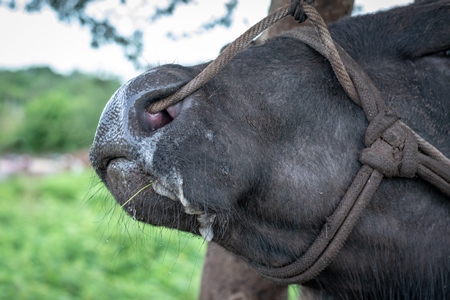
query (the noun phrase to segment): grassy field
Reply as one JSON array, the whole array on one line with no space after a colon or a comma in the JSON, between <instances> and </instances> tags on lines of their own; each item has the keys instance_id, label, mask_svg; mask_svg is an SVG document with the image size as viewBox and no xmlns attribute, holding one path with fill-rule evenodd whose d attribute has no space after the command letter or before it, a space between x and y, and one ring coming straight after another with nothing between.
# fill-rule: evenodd
<instances>
[{"instance_id":1,"label":"grassy field","mask_svg":"<svg viewBox=\"0 0 450 300\"><path fill-rule=\"evenodd\" d=\"M206 246L201 239L173 231L141 225L125 215L91 173L87 171L79 174L62 174L46 177L16 177L0 182L0 299L197 299L202 265Z\"/></svg>"}]
</instances>

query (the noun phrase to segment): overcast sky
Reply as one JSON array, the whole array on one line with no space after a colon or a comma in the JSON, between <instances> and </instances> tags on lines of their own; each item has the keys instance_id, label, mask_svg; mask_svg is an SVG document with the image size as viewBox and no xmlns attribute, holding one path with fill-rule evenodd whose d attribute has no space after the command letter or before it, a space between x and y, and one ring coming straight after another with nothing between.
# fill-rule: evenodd
<instances>
[{"instance_id":1,"label":"overcast sky","mask_svg":"<svg viewBox=\"0 0 450 300\"><path fill-rule=\"evenodd\" d=\"M139 74L142 70L135 70L132 64L125 59L120 47L111 45L95 49L90 48L90 32L75 23L70 25L59 22L52 12L48 10L35 14L26 14L18 10L12 11L0 6L0 68L20 68L36 65L48 65L57 71L67 73L76 70L97 74L110 74L118 76L124 81ZM147 25L148 29L144 34L145 49L142 56L143 60L147 61L149 66L154 66L167 63L193 64L210 60L216 57L221 47L235 38L266 15L270 0L259 0L257 6L251 4L257 1L251 0L241 0L234 16L234 22L231 29L219 28L209 32L195 35L191 38L182 39L175 42L166 37L167 32L171 31L177 34L194 31L203 23L209 21L213 13L217 16L224 12L223 1L197 0L198 6L190 5L177 11L175 16L162 19L151 25ZM410 0L356 0L356 5L362 6L364 12L371 12L413 2ZM125 31L132 29L132 23L136 18L127 19L123 17L119 22L121 30ZM95 13L102 14L103 6L93 7ZM135 7L132 13L147 13ZM119 1L101 1L101 3L118 3ZM137 1L129 0L131 4Z\"/></svg>"}]
</instances>

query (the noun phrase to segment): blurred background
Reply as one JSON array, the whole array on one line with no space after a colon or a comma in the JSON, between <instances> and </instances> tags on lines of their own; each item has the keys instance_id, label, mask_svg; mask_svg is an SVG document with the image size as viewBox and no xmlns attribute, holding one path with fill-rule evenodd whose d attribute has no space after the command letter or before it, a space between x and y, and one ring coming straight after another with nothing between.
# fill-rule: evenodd
<instances>
[{"instance_id":1,"label":"blurred background","mask_svg":"<svg viewBox=\"0 0 450 300\"><path fill-rule=\"evenodd\" d=\"M0 1L0 254L0 299L197 299L206 244L200 239L183 233L142 225L125 216L89 167L88 152L100 114L108 99L120 85L148 68L167 63L196 64L214 59L222 48L267 14L271 0L252 1L248 0L214 1L201 0L133 1L104 1L98 0L58 1L42 0ZM355 0L354 14L367 13L411 2L406 0L386 1Z\"/></svg>"}]
</instances>

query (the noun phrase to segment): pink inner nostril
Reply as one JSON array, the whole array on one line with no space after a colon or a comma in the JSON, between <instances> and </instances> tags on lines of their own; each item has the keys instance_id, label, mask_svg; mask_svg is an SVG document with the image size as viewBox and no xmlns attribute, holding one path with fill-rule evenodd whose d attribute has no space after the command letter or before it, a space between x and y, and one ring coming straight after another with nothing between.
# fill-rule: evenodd
<instances>
[{"instance_id":1,"label":"pink inner nostril","mask_svg":"<svg viewBox=\"0 0 450 300\"><path fill-rule=\"evenodd\" d=\"M147 128L152 131L156 130L168 124L174 120L179 114L181 109L181 103L178 103L172 106L171 106L165 110L162 111L155 114L152 114L146 111L144 113L144 123Z\"/></svg>"},{"instance_id":2,"label":"pink inner nostril","mask_svg":"<svg viewBox=\"0 0 450 300\"><path fill-rule=\"evenodd\" d=\"M166 110L165 110L154 114L153 114L146 112L144 114L144 120L149 129L153 131L158 129L170 123L173 119Z\"/></svg>"},{"instance_id":3,"label":"pink inner nostril","mask_svg":"<svg viewBox=\"0 0 450 300\"><path fill-rule=\"evenodd\" d=\"M176 104L167 108L167 111L170 116L174 119L179 115L181 108L181 102L180 102Z\"/></svg>"}]
</instances>

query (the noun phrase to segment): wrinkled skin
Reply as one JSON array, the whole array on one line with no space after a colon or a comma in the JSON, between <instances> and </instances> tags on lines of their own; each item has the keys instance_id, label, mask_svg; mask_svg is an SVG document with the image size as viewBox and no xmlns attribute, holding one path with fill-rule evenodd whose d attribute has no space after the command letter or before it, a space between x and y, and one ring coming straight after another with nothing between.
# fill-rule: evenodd
<instances>
[{"instance_id":1,"label":"wrinkled skin","mask_svg":"<svg viewBox=\"0 0 450 300\"><path fill-rule=\"evenodd\" d=\"M316 52L298 41L287 37L277 37L260 46L251 47L240 53L210 82L176 106L159 115L149 115L144 108L171 93L203 69L204 65L189 67L166 65L151 70L128 82L117 91L103 112L91 151L92 164L120 205L147 183L154 183L125 206L125 210L140 221L202 235L249 262L275 267L288 264L300 257L316 237L326 219L333 211L360 167L358 159L367 122L361 110L349 100L332 73L329 63ZM450 297L450 200L436 189L418 178L410 179L385 179L336 258L322 273L302 286L302 293L309 299L442 299ZM369 74L390 106L401 116L402 120L446 155L450 157L450 51L450 3L441 1L341 21L329 27L333 37Z\"/></svg>"}]
</instances>

